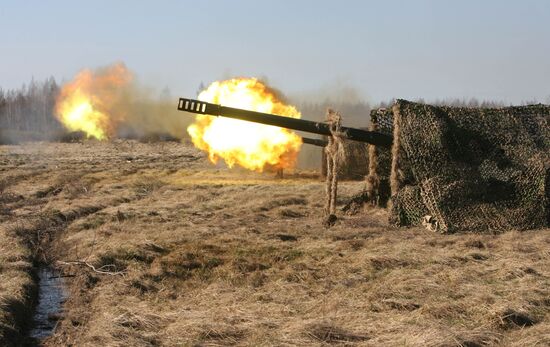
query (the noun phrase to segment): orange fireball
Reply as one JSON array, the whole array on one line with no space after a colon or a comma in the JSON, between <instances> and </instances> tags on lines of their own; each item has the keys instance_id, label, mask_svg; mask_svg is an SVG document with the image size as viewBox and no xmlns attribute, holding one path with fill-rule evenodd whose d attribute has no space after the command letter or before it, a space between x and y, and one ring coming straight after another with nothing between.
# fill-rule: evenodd
<instances>
[{"instance_id":1,"label":"orange fireball","mask_svg":"<svg viewBox=\"0 0 550 347\"><path fill-rule=\"evenodd\" d=\"M211 161L215 164L221 157L230 168L237 164L245 168L261 172L266 169L284 169L293 167L302 143L300 137L288 129L228 118L203 115L197 115L194 123L187 129L195 146L207 152ZM293 106L287 105L277 98L276 93L256 78L236 78L228 80L215 82L199 94L198 99L202 101L238 108L296 118L300 118L302 114Z\"/></svg>"},{"instance_id":2,"label":"orange fireball","mask_svg":"<svg viewBox=\"0 0 550 347\"><path fill-rule=\"evenodd\" d=\"M124 120L124 115L120 108L116 108L116 104L122 96L125 87L130 83L132 76L124 64L119 63L94 72L87 69L80 72L74 80L64 85L56 102L56 116L69 131L84 131L88 137L92 137L102 140L114 135L118 124Z\"/></svg>"}]
</instances>

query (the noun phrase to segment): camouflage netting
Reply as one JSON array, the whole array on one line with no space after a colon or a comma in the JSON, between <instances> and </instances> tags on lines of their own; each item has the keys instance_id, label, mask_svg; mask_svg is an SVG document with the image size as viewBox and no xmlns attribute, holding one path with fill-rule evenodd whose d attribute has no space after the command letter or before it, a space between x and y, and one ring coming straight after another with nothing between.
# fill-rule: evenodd
<instances>
[{"instance_id":1,"label":"camouflage netting","mask_svg":"<svg viewBox=\"0 0 550 347\"><path fill-rule=\"evenodd\" d=\"M345 140L342 143L344 148L345 164L340 166L338 169L338 175L340 179L360 180L364 179L368 172L368 158L366 154L368 150L368 145L364 143L355 141Z\"/></svg>"},{"instance_id":2,"label":"camouflage netting","mask_svg":"<svg viewBox=\"0 0 550 347\"><path fill-rule=\"evenodd\" d=\"M392 192L391 207L391 222L399 226L426 224L442 232L464 231L481 232L497 232L514 229L523 230L549 226L550 220L550 106L538 105L492 109L470 108L438 107L398 100L391 110L379 110L373 113L373 130L392 133L396 145L392 150L376 149L378 168L369 174L368 182L375 174L381 183L389 179Z\"/></svg>"},{"instance_id":3,"label":"camouflage netting","mask_svg":"<svg viewBox=\"0 0 550 347\"><path fill-rule=\"evenodd\" d=\"M344 152L344 160L345 164L338 167L338 179L345 180L363 180L368 173L368 157L366 154L368 151L368 145L364 143L360 142L343 139L342 143ZM325 153L323 150L322 155L322 172L323 176L326 176L326 160Z\"/></svg>"},{"instance_id":4,"label":"camouflage netting","mask_svg":"<svg viewBox=\"0 0 550 347\"><path fill-rule=\"evenodd\" d=\"M391 159L391 149L369 145L368 154L369 170L367 178L367 184L366 188L367 194L371 203L380 206L385 206L390 196L390 185ZM370 118L371 122L369 130L382 133L393 136L393 115L390 109L383 108L371 111Z\"/></svg>"}]
</instances>

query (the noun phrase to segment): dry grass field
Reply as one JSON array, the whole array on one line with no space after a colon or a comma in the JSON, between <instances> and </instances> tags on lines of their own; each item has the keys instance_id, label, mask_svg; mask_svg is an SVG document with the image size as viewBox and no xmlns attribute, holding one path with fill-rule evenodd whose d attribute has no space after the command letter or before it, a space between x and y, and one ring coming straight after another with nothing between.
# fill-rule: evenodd
<instances>
[{"instance_id":1,"label":"dry grass field","mask_svg":"<svg viewBox=\"0 0 550 347\"><path fill-rule=\"evenodd\" d=\"M550 346L550 229L498 235L439 235L420 228L400 229L387 226L385 210L371 209L354 216L343 216L331 230L323 229L321 221L324 199L324 182L313 172L298 172L279 179L273 175L228 169L210 164L205 156L190 146L170 142L149 144L119 140L114 142L40 143L0 147L0 345L16 345L24 340L36 287L31 266L43 261L59 267L66 276L69 295L54 335L41 343L47 346L273 346L342 345L379 346ZM363 188L363 182L341 182L340 204ZM94 272L87 264L108 273Z\"/></svg>"}]
</instances>

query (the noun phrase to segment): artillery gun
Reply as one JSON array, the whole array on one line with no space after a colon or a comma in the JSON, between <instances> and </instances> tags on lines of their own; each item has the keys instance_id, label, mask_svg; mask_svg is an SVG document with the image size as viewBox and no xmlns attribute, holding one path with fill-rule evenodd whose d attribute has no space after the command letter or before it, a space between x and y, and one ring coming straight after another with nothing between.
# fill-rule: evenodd
<instances>
[{"instance_id":1,"label":"artillery gun","mask_svg":"<svg viewBox=\"0 0 550 347\"><path fill-rule=\"evenodd\" d=\"M383 186L387 186L392 202L389 217L391 224L401 226L420 225L445 233L458 231L487 232L544 228L550 224L550 168L550 107L546 105L533 105L498 108L483 108L445 107L416 103L398 99L391 108L371 111L371 131L341 126L341 138L370 144L368 152L368 173L365 192L358 196L357 203L370 202L380 204ZM328 136L332 135L328 124L227 107L196 100L181 98L177 110L201 114L227 117ZM314 144L323 145L322 140L311 139ZM364 148L357 158L366 157Z\"/></svg>"},{"instance_id":2,"label":"artillery gun","mask_svg":"<svg viewBox=\"0 0 550 347\"><path fill-rule=\"evenodd\" d=\"M226 117L236 119L280 127L284 128L327 136L331 136L330 124L294 118L229 107L225 106L192 99L180 98L178 105L178 110L192 113ZM392 137L386 134L354 128L346 127L340 127L345 139L362 142L387 148L391 147L392 141ZM318 146L325 146L327 141L319 139L303 138L303 142Z\"/></svg>"}]
</instances>

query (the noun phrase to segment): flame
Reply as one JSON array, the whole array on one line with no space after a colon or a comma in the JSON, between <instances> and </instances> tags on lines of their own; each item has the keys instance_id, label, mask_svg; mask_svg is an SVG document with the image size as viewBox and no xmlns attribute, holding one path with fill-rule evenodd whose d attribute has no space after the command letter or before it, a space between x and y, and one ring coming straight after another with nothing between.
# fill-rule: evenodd
<instances>
[{"instance_id":1,"label":"flame","mask_svg":"<svg viewBox=\"0 0 550 347\"><path fill-rule=\"evenodd\" d=\"M84 131L88 137L93 137L100 140L106 139L114 135L117 126L124 118L124 113L115 107L124 92L124 87L128 85L132 78L131 74L124 64L118 63L96 71L86 69L82 71L70 82L64 85L56 102L56 116L69 131Z\"/></svg>"},{"instance_id":2,"label":"flame","mask_svg":"<svg viewBox=\"0 0 550 347\"><path fill-rule=\"evenodd\" d=\"M211 161L215 164L221 157L230 168L236 164L248 169L261 172L265 169L284 169L293 167L302 143L301 138L292 131L282 128L228 118L203 115L197 115L194 123L190 125L187 129L195 146L207 152ZM300 118L302 114L293 106L284 104L270 88L255 78L236 78L230 80L214 82L197 96L199 100L231 107L244 109L296 118Z\"/></svg>"}]
</instances>

